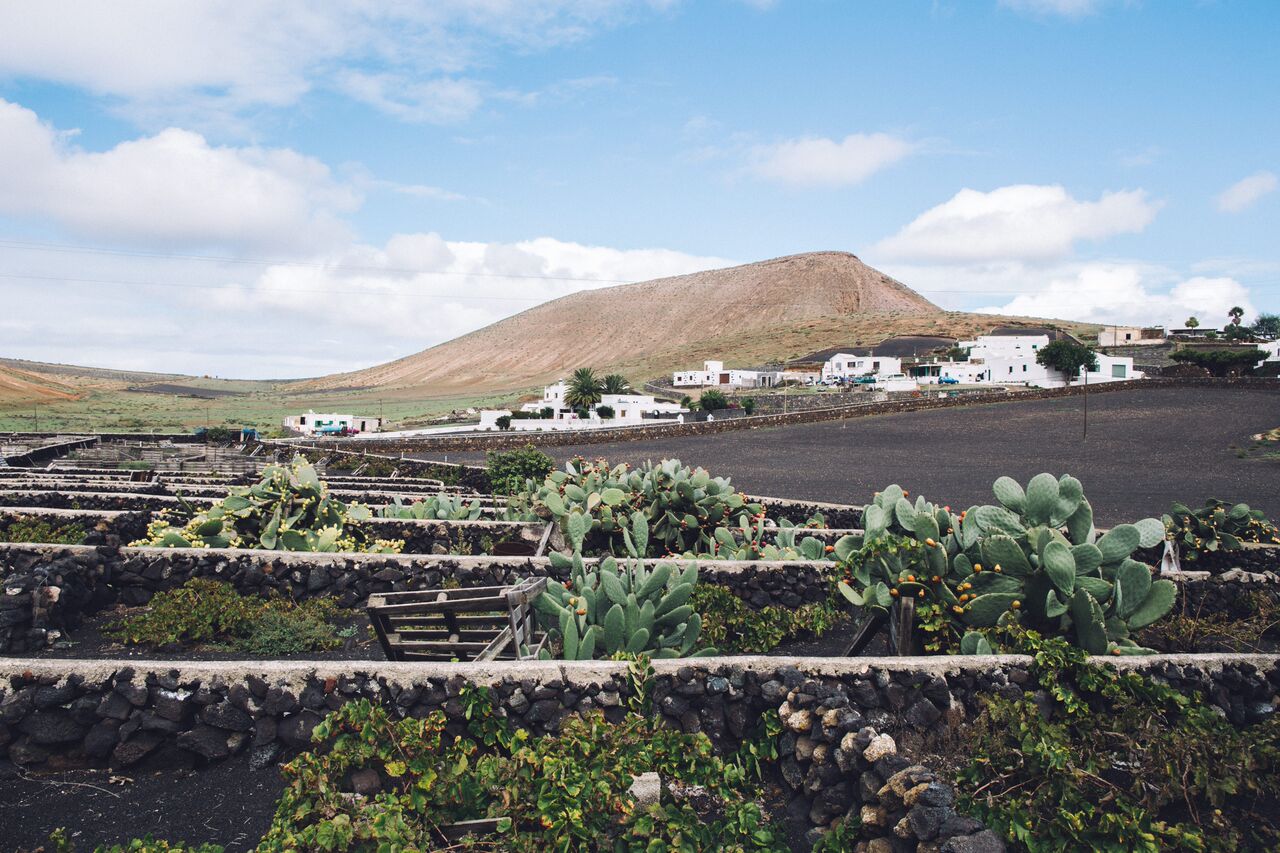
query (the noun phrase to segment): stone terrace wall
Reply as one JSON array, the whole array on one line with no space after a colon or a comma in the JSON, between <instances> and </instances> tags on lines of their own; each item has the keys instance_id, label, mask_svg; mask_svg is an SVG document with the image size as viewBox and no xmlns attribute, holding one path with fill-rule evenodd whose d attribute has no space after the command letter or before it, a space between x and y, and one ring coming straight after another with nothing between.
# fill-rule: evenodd
<instances>
[{"instance_id":1,"label":"stone terrace wall","mask_svg":"<svg viewBox=\"0 0 1280 853\"><path fill-rule=\"evenodd\" d=\"M184 549L119 547L118 539L100 538L95 545L71 546L0 544L0 568L4 592L0 599L0 654L40 649L68 630L74 630L85 617L119 601L132 606L146 603L157 592L174 588L197 576L225 580L243 594L265 594L273 591L298 599L325 595L334 596L344 608L361 605L371 593L437 588L447 579L464 587L499 585L532 576L567 577L567 572L554 569L547 558L348 554L323 554L237 549ZM792 607L827 598L827 562L701 561L699 580L725 586L753 607L775 606Z\"/></svg>"},{"instance_id":2,"label":"stone terrace wall","mask_svg":"<svg viewBox=\"0 0 1280 853\"><path fill-rule=\"evenodd\" d=\"M424 454L448 451L475 451L519 448L531 443L541 448L714 434L743 429L763 428L986 403L1071 397L1085 393L1084 386L1077 385L1064 388L974 392L953 398L940 399L928 396L879 404L821 408L809 411L736 418L694 423L663 423L651 425L548 433L480 433L404 439L355 439L371 451L396 454ZM1223 387L1280 392L1280 384L1273 380L1249 378L1219 379L1178 377L1111 382L1087 387L1088 393L1095 394L1155 387ZM329 440L312 443L327 450L351 450L351 441Z\"/></svg>"},{"instance_id":3,"label":"stone terrace wall","mask_svg":"<svg viewBox=\"0 0 1280 853\"><path fill-rule=\"evenodd\" d=\"M461 689L468 684L489 687L500 715L536 733L557 731L566 716L597 710L613 721L624 716L631 693L626 664L607 662L526 662L479 664L366 664L311 662L211 663L15 660L0 662L0 757L26 768L105 766L132 773L195 768L248 750L255 762L270 763L308 747L311 730L327 712L361 698L389 707L398 716L443 712L456 732L465 727ZM978 713L985 695L1018 696L1034 687L1025 656L827 660L775 658L712 658L654 662L653 712L672 728L705 733L719 749L729 749L755 733L764 712L777 709L782 726L779 769L789 817L818 831L851 814L861 818L863 839L886 838L885 850L1000 850L998 839L954 811L951 786L911 758L912 750L946 727L958 727ZM1200 691L1237 726L1258 721L1275 712L1280 685L1280 657L1187 655L1104 662L1146 672L1184 691Z\"/></svg>"}]
</instances>

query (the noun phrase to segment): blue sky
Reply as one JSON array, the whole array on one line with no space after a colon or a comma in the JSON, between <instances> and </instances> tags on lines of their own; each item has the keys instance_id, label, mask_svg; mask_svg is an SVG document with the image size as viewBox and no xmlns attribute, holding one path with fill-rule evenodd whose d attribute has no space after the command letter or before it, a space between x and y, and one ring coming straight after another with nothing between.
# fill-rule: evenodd
<instances>
[{"instance_id":1,"label":"blue sky","mask_svg":"<svg viewBox=\"0 0 1280 853\"><path fill-rule=\"evenodd\" d=\"M423 348L571 290L813 250L850 250L945 306L1101 321L1171 323L1195 313L1215 325L1233 303L1255 312L1280 310L1280 143L1280 5L1265 1L1001 0L872 2L727 0L440 0L427 4L268 2L252 4L122 2L100 10L58 2L0 7L0 299L0 355L246 377L309 375L371 364Z\"/></svg>"}]
</instances>

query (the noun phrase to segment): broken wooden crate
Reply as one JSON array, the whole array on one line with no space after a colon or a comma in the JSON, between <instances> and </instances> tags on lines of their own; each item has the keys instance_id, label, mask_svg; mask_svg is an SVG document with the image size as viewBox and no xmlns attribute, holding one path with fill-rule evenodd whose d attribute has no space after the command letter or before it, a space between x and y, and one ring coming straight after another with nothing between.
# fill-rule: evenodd
<instances>
[{"instance_id":1,"label":"broken wooden crate","mask_svg":"<svg viewBox=\"0 0 1280 853\"><path fill-rule=\"evenodd\" d=\"M443 589L377 594L370 596L366 609L387 659L395 661L479 661L536 659L546 639L545 633L539 630L532 603L546 588L547 578L532 578L512 586Z\"/></svg>"}]
</instances>

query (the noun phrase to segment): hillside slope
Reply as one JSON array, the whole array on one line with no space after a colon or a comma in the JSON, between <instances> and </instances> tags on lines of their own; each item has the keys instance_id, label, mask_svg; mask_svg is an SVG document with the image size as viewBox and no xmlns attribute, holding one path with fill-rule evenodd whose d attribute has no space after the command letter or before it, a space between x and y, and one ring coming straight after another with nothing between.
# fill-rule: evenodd
<instances>
[{"instance_id":1,"label":"hillside slope","mask_svg":"<svg viewBox=\"0 0 1280 853\"><path fill-rule=\"evenodd\" d=\"M823 252L791 256L735 267L581 292L543 304L459 338L387 364L300 383L304 388L416 388L434 391L516 389L550 381L582 365L631 373L637 379L714 357L734 361L787 356L779 339L810 323L824 326L836 322L895 326L895 319L916 323L945 315L939 308L903 284L870 267L849 253ZM764 347L743 345L763 338L776 342Z\"/></svg>"}]
</instances>

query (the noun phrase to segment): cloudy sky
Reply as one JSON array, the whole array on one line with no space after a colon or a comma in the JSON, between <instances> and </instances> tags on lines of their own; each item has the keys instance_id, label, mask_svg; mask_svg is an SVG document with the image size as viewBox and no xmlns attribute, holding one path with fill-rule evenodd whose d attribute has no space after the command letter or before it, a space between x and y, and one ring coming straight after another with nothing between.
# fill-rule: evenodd
<instances>
[{"instance_id":1,"label":"cloudy sky","mask_svg":"<svg viewBox=\"0 0 1280 853\"><path fill-rule=\"evenodd\" d=\"M1228 307L1280 311L1280 52L1280 5L1269 0L515 0L171 2L0 3L0 356L259 379L311 375L378 364L575 290L825 248L852 251L947 307L1113 322L1224 322Z\"/></svg>"}]
</instances>

